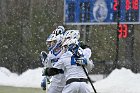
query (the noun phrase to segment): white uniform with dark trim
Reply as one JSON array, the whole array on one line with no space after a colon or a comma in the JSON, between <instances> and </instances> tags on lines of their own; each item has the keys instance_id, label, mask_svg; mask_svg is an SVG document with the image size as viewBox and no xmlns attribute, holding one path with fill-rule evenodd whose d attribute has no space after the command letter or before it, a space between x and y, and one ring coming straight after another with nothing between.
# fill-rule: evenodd
<instances>
[{"instance_id":1,"label":"white uniform with dark trim","mask_svg":"<svg viewBox=\"0 0 140 93\"><path fill-rule=\"evenodd\" d=\"M65 85L65 79L64 74L60 74L53 76L51 79L51 83L48 89L48 92L46 93L62 93L62 91ZM50 61L50 62L47 63L47 67L53 67L54 64L56 64L62 54L62 52L61 51L55 54L55 53L52 52L54 51L50 51L48 55L48 57Z\"/></svg>"},{"instance_id":2,"label":"white uniform with dark trim","mask_svg":"<svg viewBox=\"0 0 140 93\"><path fill-rule=\"evenodd\" d=\"M66 52L62 55L58 61L54 66L56 68L65 70L64 71L65 79L68 80L72 78L82 78L87 79L87 77L82 67L81 66L77 66L77 64L75 62L74 58L72 57L72 53L68 51ZM89 87L87 83L85 82L73 82L71 83L66 85L63 90L62 93L90 93Z\"/></svg>"}]
</instances>

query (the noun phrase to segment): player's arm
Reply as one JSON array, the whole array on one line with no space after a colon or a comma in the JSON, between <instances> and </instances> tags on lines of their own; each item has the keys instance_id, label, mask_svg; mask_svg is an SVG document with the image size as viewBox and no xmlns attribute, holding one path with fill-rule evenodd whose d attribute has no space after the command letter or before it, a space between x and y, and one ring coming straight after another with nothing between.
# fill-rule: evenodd
<instances>
[{"instance_id":1,"label":"player's arm","mask_svg":"<svg viewBox=\"0 0 140 93\"><path fill-rule=\"evenodd\" d=\"M76 59L76 63L79 65L83 65L89 70L87 71L91 71L93 69L93 65L92 61L89 61L89 59L91 56L91 50L92 49L88 48L83 49L77 45L72 44L69 46L69 50L73 53L74 56L75 54Z\"/></svg>"},{"instance_id":2,"label":"player's arm","mask_svg":"<svg viewBox=\"0 0 140 93\"><path fill-rule=\"evenodd\" d=\"M45 67L46 65L47 60L48 56L48 53L47 55L46 51L41 51L40 55L39 56L41 62Z\"/></svg>"},{"instance_id":3,"label":"player's arm","mask_svg":"<svg viewBox=\"0 0 140 93\"><path fill-rule=\"evenodd\" d=\"M88 71L91 71L94 67L93 61L91 60L89 60L91 56L92 52L91 54L91 49L87 47L87 49L86 47L83 51L84 56L87 60L87 64L86 67Z\"/></svg>"},{"instance_id":4,"label":"player's arm","mask_svg":"<svg viewBox=\"0 0 140 93\"><path fill-rule=\"evenodd\" d=\"M85 48L84 50L83 48L83 53L84 57L90 59L92 53L90 48Z\"/></svg>"},{"instance_id":5,"label":"player's arm","mask_svg":"<svg viewBox=\"0 0 140 93\"><path fill-rule=\"evenodd\" d=\"M61 67L63 67L63 63L61 59L59 61L58 59L58 63L57 61L54 66L49 68L46 68L44 74L45 72L45 75L49 76L53 76L59 74L63 74L64 72L63 68Z\"/></svg>"},{"instance_id":6,"label":"player's arm","mask_svg":"<svg viewBox=\"0 0 140 93\"><path fill-rule=\"evenodd\" d=\"M63 74L65 72L61 69L53 68L54 67L50 68L46 68L44 72L44 75L49 76L53 76L59 74Z\"/></svg>"},{"instance_id":7,"label":"player's arm","mask_svg":"<svg viewBox=\"0 0 140 93\"><path fill-rule=\"evenodd\" d=\"M85 66L89 72L94 68L94 65L92 60L88 60L87 65Z\"/></svg>"},{"instance_id":8,"label":"player's arm","mask_svg":"<svg viewBox=\"0 0 140 93\"><path fill-rule=\"evenodd\" d=\"M48 55L45 51L43 51L41 52L39 58L40 56L40 60L44 67L52 67L52 64L50 58L50 51Z\"/></svg>"}]
</instances>

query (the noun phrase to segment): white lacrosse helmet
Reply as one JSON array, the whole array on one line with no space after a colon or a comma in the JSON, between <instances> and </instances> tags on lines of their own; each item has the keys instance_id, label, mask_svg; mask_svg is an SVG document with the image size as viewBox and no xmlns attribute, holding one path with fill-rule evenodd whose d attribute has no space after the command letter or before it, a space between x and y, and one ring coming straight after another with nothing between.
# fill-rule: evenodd
<instances>
[{"instance_id":1,"label":"white lacrosse helmet","mask_svg":"<svg viewBox=\"0 0 140 93\"><path fill-rule=\"evenodd\" d=\"M62 26L58 26L52 33L57 35L62 34L65 32L65 28Z\"/></svg>"},{"instance_id":2,"label":"white lacrosse helmet","mask_svg":"<svg viewBox=\"0 0 140 93\"><path fill-rule=\"evenodd\" d=\"M64 39L75 39L79 40L80 36L80 34L79 30L67 30L64 34Z\"/></svg>"},{"instance_id":3,"label":"white lacrosse helmet","mask_svg":"<svg viewBox=\"0 0 140 93\"><path fill-rule=\"evenodd\" d=\"M49 34L51 35L47 38L46 42L52 41L56 40L56 34Z\"/></svg>"},{"instance_id":4,"label":"white lacrosse helmet","mask_svg":"<svg viewBox=\"0 0 140 93\"><path fill-rule=\"evenodd\" d=\"M57 30L58 29L61 30L62 33L64 33L65 29L63 26L58 26Z\"/></svg>"},{"instance_id":5,"label":"white lacrosse helmet","mask_svg":"<svg viewBox=\"0 0 140 93\"><path fill-rule=\"evenodd\" d=\"M79 43L77 39L68 39L62 44L62 48L64 46L69 46L71 44L77 44L78 46L78 42Z\"/></svg>"},{"instance_id":6,"label":"white lacrosse helmet","mask_svg":"<svg viewBox=\"0 0 140 93\"><path fill-rule=\"evenodd\" d=\"M47 45L49 51L55 48L60 47L61 43L62 45L63 35L61 34L57 35L55 34L51 34L46 41L46 45Z\"/></svg>"}]
</instances>

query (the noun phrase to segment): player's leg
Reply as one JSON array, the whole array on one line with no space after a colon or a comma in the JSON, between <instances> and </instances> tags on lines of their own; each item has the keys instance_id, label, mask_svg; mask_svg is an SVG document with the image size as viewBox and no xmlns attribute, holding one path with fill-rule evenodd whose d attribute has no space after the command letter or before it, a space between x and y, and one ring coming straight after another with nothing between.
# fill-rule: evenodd
<instances>
[{"instance_id":1,"label":"player's leg","mask_svg":"<svg viewBox=\"0 0 140 93\"><path fill-rule=\"evenodd\" d=\"M80 88L79 86L80 90L79 88L79 93L91 93L90 88L89 90L89 85L85 82L80 82Z\"/></svg>"},{"instance_id":2,"label":"player's leg","mask_svg":"<svg viewBox=\"0 0 140 93\"><path fill-rule=\"evenodd\" d=\"M49 89L48 87L48 92L46 93L62 93L63 87L53 86L50 85Z\"/></svg>"},{"instance_id":3,"label":"player's leg","mask_svg":"<svg viewBox=\"0 0 140 93\"><path fill-rule=\"evenodd\" d=\"M80 93L78 92L79 90L79 86L80 86L79 82L73 82L65 86L62 92L63 93Z\"/></svg>"}]
</instances>

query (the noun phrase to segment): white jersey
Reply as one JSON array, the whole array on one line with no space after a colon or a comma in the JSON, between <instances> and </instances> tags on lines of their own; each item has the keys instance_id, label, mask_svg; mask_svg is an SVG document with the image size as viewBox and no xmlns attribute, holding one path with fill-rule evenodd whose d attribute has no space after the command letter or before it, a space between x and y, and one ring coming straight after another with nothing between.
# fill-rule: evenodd
<instances>
[{"instance_id":1,"label":"white jersey","mask_svg":"<svg viewBox=\"0 0 140 93\"><path fill-rule=\"evenodd\" d=\"M53 51L49 51L48 58L49 61L47 63L47 67L53 67L53 66L59 59L62 54L62 53L61 49L60 51L57 52L59 53L54 53Z\"/></svg>"},{"instance_id":2,"label":"white jersey","mask_svg":"<svg viewBox=\"0 0 140 93\"><path fill-rule=\"evenodd\" d=\"M51 79L51 83L47 93L62 93L62 90L65 85L65 81L66 83L65 79L64 74L57 74L59 75L54 75ZM48 55L49 61L48 63L47 61L47 67L53 67L57 62L62 54L62 51L61 51L56 54L52 51L50 51Z\"/></svg>"},{"instance_id":3,"label":"white jersey","mask_svg":"<svg viewBox=\"0 0 140 93\"><path fill-rule=\"evenodd\" d=\"M68 80L75 78L79 79L80 78L87 79L87 77L82 67L83 66L77 66L76 61L75 63L75 59L70 51L65 52L63 55L62 55L58 61L54 66L56 68L65 70L64 71L65 79ZM63 93L90 93L90 90L88 84L85 82L74 82L72 83L71 83L65 86L62 92Z\"/></svg>"},{"instance_id":4,"label":"white jersey","mask_svg":"<svg viewBox=\"0 0 140 93\"><path fill-rule=\"evenodd\" d=\"M73 56L72 57L72 53L69 51L68 51L62 55L58 61L54 66L56 68L65 70L64 71L64 72L66 80L70 79L71 78L87 78L85 73L82 67L81 66L77 66L77 65Z\"/></svg>"}]
</instances>

